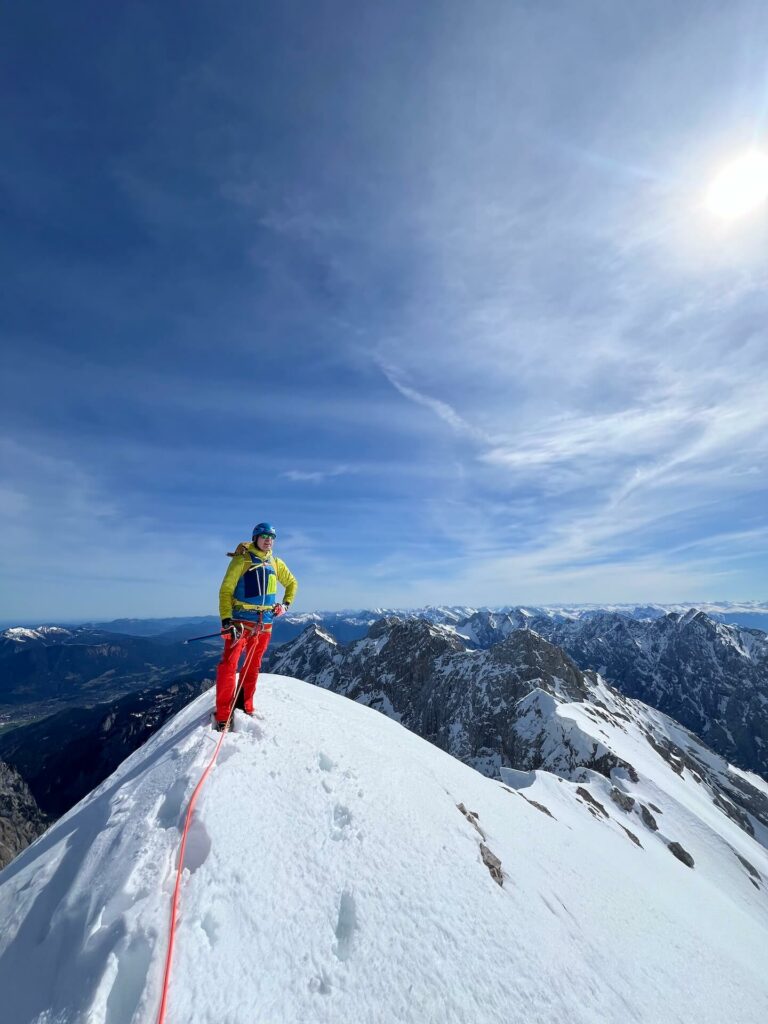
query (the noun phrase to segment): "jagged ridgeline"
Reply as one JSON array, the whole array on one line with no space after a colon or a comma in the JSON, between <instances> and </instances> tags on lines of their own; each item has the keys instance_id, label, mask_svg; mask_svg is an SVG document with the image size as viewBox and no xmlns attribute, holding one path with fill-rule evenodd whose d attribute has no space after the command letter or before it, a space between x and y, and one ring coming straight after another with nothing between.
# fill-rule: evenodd
<instances>
[{"instance_id":1,"label":"jagged ridgeline","mask_svg":"<svg viewBox=\"0 0 768 1024\"><path fill-rule=\"evenodd\" d=\"M542 768L575 780L587 779L593 771L611 780L615 769L631 781L638 773L632 758L662 763L690 785L703 787L708 801L752 836L768 828L768 802L765 791L672 718L611 686L594 671L582 671L569 655L531 628L520 629L512 617L479 613L459 627L447 627L426 620L387 618L373 624L366 638L343 646L327 631L313 624L296 640L276 651L270 667L273 672L302 678L378 710L489 777L503 777L506 770L529 771ZM655 629L682 635L686 651L701 629L729 639L731 630L700 616L661 619ZM595 631L596 620L588 620L587 628ZM755 643L765 644L764 634L755 638ZM479 637L491 646L478 647Z\"/></svg>"},{"instance_id":2,"label":"jagged ridgeline","mask_svg":"<svg viewBox=\"0 0 768 1024\"><path fill-rule=\"evenodd\" d=\"M564 650L581 670L598 671L613 687L666 713L696 734L731 763L768 778L768 639L761 629L723 623L699 610L666 613L661 609L652 607L621 611L588 610L577 613L545 609L514 609L504 612L478 611L462 617L460 609L430 609L428 621L449 627L465 647L490 649L518 629L531 630ZM342 641L333 628L334 620L330 617L315 624L324 632ZM346 619L347 625L363 622L362 612ZM744 616L750 621L760 617L751 611ZM407 621L402 614L388 618Z\"/></svg>"}]
</instances>

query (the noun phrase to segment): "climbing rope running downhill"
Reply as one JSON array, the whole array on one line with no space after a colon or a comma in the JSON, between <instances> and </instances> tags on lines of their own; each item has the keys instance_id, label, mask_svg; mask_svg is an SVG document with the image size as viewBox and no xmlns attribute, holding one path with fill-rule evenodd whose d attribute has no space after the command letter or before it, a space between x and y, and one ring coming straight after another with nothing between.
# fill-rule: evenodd
<instances>
[{"instance_id":1,"label":"climbing rope running downhill","mask_svg":"<svg viewBox=\"0 0 768 1024\"><path fill-rule=\"evenodd\" d=\"M160 1006L156 1024L164 1024L167 1006L178 910L187 838L197 798L217 759L225 736L230 729L235 707L250 660L256 648L254 646L249 653L239 674L237 686L225 728L221 731L212 757L202 774L189 801L183 826L177 863L175 884L171 903L170 924ZM261 630L261 625L257 631Z\"/></svg>"}]
</instances>

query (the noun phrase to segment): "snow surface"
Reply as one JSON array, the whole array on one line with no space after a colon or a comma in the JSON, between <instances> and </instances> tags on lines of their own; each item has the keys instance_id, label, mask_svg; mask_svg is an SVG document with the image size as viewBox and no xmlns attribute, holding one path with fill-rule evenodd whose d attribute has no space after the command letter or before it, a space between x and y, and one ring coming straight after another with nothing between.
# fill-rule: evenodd
<instances>
[{"instance_id":1,"label":"snow surface","mask_svg":"<svg viewBox=\"0 0 768 1024\"><path fill-rule=\"evenodd\" d=\"M731 850L687 806L674 835L708 870L686 868L658 841L638 847L614 821L595 814L573 784L546 772L526 773L514 789L479 774L373 710L291 678L264 675L258 687L259 720L240 716L200 797L189 839L167 1021L171 1024L337 1024L427 1024L625 1024L633 1022L762 1024L768 1017L768 904L764 888L755 889ZM143 1024L157 1019L174 867L185 806L217 740L209 725L211 693L193 702L0 874L0 987L4 1023L15 1024ZM742 833L750 859L764 879L768 874L767 852ZM501 860L504 885L500 888L483 861L482 844ZM658 805L675 797L659 790Z\"/></svg>"}]
</instances>

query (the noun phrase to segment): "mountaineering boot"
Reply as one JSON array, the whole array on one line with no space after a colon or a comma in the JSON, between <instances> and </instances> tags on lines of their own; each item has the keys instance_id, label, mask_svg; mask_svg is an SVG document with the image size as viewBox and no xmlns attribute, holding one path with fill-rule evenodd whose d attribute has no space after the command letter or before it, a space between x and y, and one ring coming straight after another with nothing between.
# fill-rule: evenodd
<instances>
[{"instance_id":1,"label":"mountaineering boot","mask_svg":"<svg viewBox=\"0 0 768 1024\"><path fill-rule=\"evenodd\" d=\"M214 728L216 732L222 732L226 731L228 722L224 721L214 721Z\"/></svg>"}]
</instances>

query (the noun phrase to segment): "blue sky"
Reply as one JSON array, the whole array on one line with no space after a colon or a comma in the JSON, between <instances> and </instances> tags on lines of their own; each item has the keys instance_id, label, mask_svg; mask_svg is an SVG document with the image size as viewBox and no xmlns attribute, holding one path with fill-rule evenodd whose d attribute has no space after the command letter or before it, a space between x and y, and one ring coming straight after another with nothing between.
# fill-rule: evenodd
<instances>
[{"instance_id":1,"label":"blue sky","mask_svg":"<svg viewBox=\"0 0 768 1024\"><path fill-rule=\"evenodd\" d=\"M432 2L192 3L15 4L2 14L2 340L0 555L4 582L0 618L23 620L214 613L227 551L262 518L276 523L279 553L300 579L299 608L766 598L766 458L768 443L768 225L765 208L733 224L715 220L703 207L704 190L719 165L751 146L768 144L768 8L763 2Z\"/></svg>"}]
</instances>

